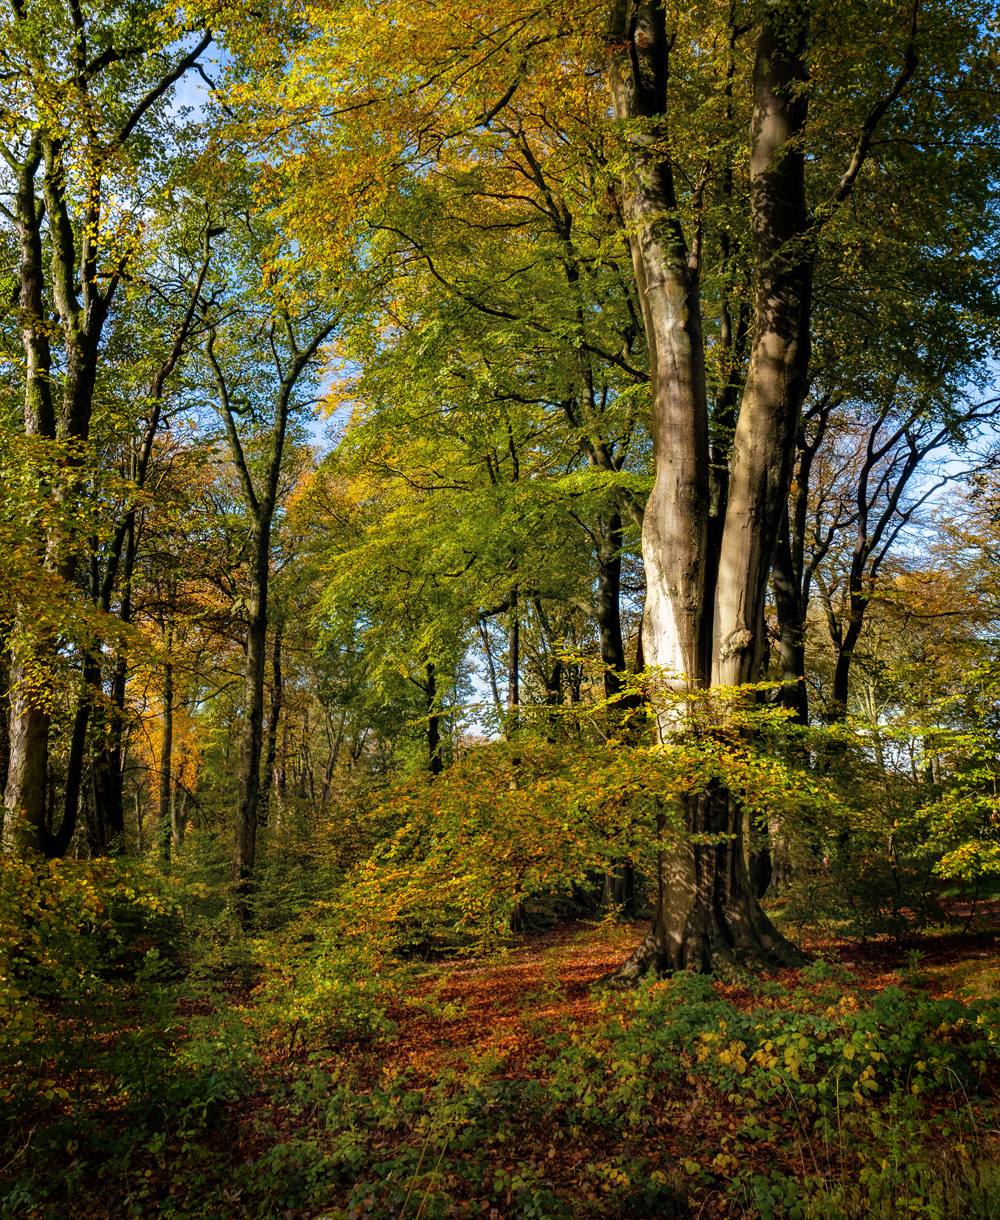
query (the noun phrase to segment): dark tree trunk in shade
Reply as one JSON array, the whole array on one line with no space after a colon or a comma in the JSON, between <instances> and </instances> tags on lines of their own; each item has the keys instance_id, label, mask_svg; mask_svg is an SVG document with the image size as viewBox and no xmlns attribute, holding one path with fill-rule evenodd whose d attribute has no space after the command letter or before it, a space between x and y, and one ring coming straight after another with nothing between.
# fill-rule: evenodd
<instances>
[{"instance_id":1,"label":"dark tree trunk in shade","mask_svg":"<svg viewBox=\"0 0 1000 1220\"><path fill-rule=\"evenodd\" d=\"M105 740L98 750L94 762L94 788L95 818L102 828L101 833L105 849L112 853L123 853L125 849L124 797L123 786L124 756L125 695L127 676L127 661L121 656L116 662L113 672L110 705L105 731Z\"/></svg>"},{"instance_id":2,"label":"dark tree trunk in shade","mask_svg":"<svg viewBox=\"0 0 1000 1220\"><path fill-rule=\"evenodd\" d=\"M604 686L605 698L612 701L608 713L609 733L633 744L639 740L644 730L644 720L639 711L642 700L637 690L626 691L626 662L621 620L621 550L623 542L623 525L621 513L613 513L608 522L597 556L597 613L601 653L604 670ZM641 629L640 625L640 643L637 650L638 670L642 669Z\"/></svg>"},{"instance_id":3,"label":"dark tree trunk in shade","mask_svg":"<svg viewBox=\"0 0 1000 1220\"><path fill-rule=\"evenodd\" d=\"M502 715L502 703L499 690L496 668L493 656L488 630L484 618L480 616L478 623L478 628L486 659L492 699L498 715Z\"/></svg>"},{"instance_id":4,"label":"dark tree trunk in shade","mask_svg":"<svg viewBox=\"0 0 1000 1220\"><path fill-rule=\"evenodd\" d=\"M513 586L510 596L508 663L507 700L507 737L512 736L516 732L519 722L520 696L519 679L520 674L519 593L518 585Z\"/></svg>"},{"instance_id":5,"label":"dark tree trunk in shade","mask_svg":"<svg viewBox=\"0 0 1000 1220\"><path fill-rule=\"evenodd\" d=\"M100 668L89 651L84 658L81 679L81 688L71 733L69 754L67 759L63 814L60 827L44 845L46 854L53 857L61 857L66 853L75 831L79 811L88 727L93 699L100 682ZM88 835L91 854L104 854L103 830L99 832L94 818L93 832Z\"/></svg>"},{"instance_id":6,"label":"dark tree trunk in shade","mask_svg":"<svg viewBox=\"0 0 1000 1220\"><path fill-rule=\"evenodd\" d=\"M245 928L249 923L258 827L268 612L268 586L272 531L292 397L299 381L316 359L321 345L333 329L333 323L322 324L302 347L296 340L291 323L286 316L281 324L290 353L287 363L279 359L274 344L276 329L270 335L279 383L262 472L257 482L251 474L237 426L226 375L215 354L216 332L210 331L204 351L214 376L219 407L246 508L252 522L252 547L248 604L246 658L244 681L244 720L241 743L232 873L237 917ZM302 790L304 795L308 759L303 759ZM284 758L279 782L284 786ZM312 792L311 766L307 775Z\"/></svg>"},{"instance_id":7,"label":"dark tree trunk in shade","mask_svg":"<svg viewBox=\"0 0 1000 1220\"><path fill-rule=\"evenodd\" d=\"M186 815L188 800L188 794L186 789L180 789L175 782L171 795L171 817L170 815L172 848L175 858L183 845L186 826Z\"/></svg>"},{"instance_id":8,"label":"dark tree trunk in shade","mask_svg":"<svg viewBox=\"0 0 1000 1220\"><path fill-rule=\"evenodd\" d=\"M168 655L172 642L169 626L165 632L165 646L168 654L163 667L162 724L157 831L161 864L166 867L170 864L172 835L171 816L171 796L174 687L173 665Z\"/></svg>"},{"instance_id":9,"label":"dark tree trunk in shade","mask_svg":"<svg viewBox=\"0 0 1000 1220\"><path fill-rule=\"evenodd\" d=\"M268 561L270 549L270 528L255 539L255 554L252 562L244 685L244 715L239 765L233 872L238 914L243 923L249 916L247 901L252 890L252 878L255 866L260 788L260 763L263 735L264 680L266 663Z\"/></svg>"},{"instance_id":10,"label":"dark tree trunk in shade","mask_svg":"<svg viewBox=\"0 0 1000 1220\"><path fill-rule=\"evenodd\" d=\"M10 668L10 655L6 650L0 649L0 851L3 851L5 807L2 802L3 793L6 786L10 757L10 705L9 690Z\"/></svg>"},{"instance_id":11,"label":"dark tree trunk in shade","mask_svg":"<svg viewBox=\"0 0 1000 1220\"><path fill-rule=\"evenodd\" d=\"M439 775L443 769L440 735L440 712L437 689L436 669L433 663L427 663L425 670L425 682L424 686L427 729L428 769L431 775Z\"/></svg>"},{"instance_id":12,"label":"dark tree trunk in shade","mask_svg":"<svg viewBox=\"0 0 1000 1220\"><path fill-rule=\"evenodd\" d=\"M625 669L625 656L620 613L622 526L621 513L614 513L610 518L597 555L597 612L601 654L604 670L604 683L605 697L609 699L619 694L623 688L623 676Z\"/></svg>"},{"instance_id":13,"label":"dark tree trunk in shade","mask_svg":"<svg viewBox=\"0 0 1000 1220\"><path fill-rule=\"evenodd\" d=\"M258 824L261 828L267 825L270 808L270 803L275 781L275 768L277 749L277 732L283 706L282 645L283 641L282 625L279 623L274 632L271 653L271 696L265 735L266 746L259 801Z\"/></svg>"},{"instance_id":14,"label":"dark tree trunk in shade","mask_svg":"<svg viewBox=\"0 0 1000 1220\"><path fill-rule=\"evenodd\" d=\"M604 911L622 911L627 914L633 913L635 908L635 885L634 868L630 860L618 861L613 868L604 873L600 905Z\"/></svg>"}]
</instances>

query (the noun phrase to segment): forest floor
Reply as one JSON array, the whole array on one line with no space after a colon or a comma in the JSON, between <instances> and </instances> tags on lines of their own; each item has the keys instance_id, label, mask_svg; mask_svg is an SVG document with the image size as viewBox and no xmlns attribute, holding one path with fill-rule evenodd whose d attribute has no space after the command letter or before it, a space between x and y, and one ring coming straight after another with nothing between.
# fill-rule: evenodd
<instances>
[{"instance_id":1,"label":"forest floor","mask_svg":"<svg viewBox=\"0 0 1000 1220\"><path fill-rule=\"evenodd\" d=\"M803 940L818 965L732 982L692 979L659 982L622 997L593 985L622 961L643 931L639 924L564 924L523 938L503 956L410 962L398 975L333 988L333 1014L323 1026L308 1005L277 1007L257 977L232 975L199 995L171 980L142 979L87 1011L50 1006L57 1039L36 1104L20 1108L0 1215L21 1220L113 1220L128 1216L207 1220L432 1220L452 1216L537 1218L782 1217L897 1215L1000 1217L999 1007L1000 971L993 912L981 911L970 933L921 936L907 946L877 942L862 946L815 935ZM373 1012L346 1026L342 1017L368 987Z\"/></svg>"}]
</instances>

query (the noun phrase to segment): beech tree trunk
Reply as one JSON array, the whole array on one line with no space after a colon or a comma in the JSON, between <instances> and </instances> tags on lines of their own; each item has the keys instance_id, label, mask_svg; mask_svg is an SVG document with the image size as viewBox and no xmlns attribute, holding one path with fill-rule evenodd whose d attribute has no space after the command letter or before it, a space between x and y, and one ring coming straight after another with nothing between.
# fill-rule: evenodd
<instances>
[{"instance_id":1,"label":"beech tree trunk","mask_svg":"<svg viewBox=\"0 0 1000 1220\"><path fill-rule=\"evenodd\" d=\"M667 9L655 0L611 0L608 71L614 114L624 124L631 159L622 194L650 359L655 483L644 518L643 556L648 584L642 632L645 655L661 685L679 696L657 716L661 741L684 725L684 692L711 684L734 688L756 680L765 651L764 615L766 584L787 495L790 467L808 374L813 255L816 233L848 196L867 157L877 125L902 92L916 67L916 8L898 77L861 124L846 170L821 209L811 217L806 207L805 156L807 6L794 1L754 5L756 43L752 80L749 204L754 274L752 340L725 483L716 452L710 462L700 299L701 212L710 163L683 203L694 218L691 241L684 235L671 155L676 136L669 126L668 83L674 31L667 29ZM646 969L723 969L750 958L776 963L795 961L798 952L773 929L751 891L747 875L742 812L731 794L716 787L684 799L685 836L659 853L656 917L640 948L618 973L618 982L631 982Z\"/></svg>"},{"instance_id":2,"label":"beech tree trunk","mask_svg":"<svg viewBox=\"0 0 1000 1220\"><path fill-rule=\"evenodd\" d=\"M77 550L62 514L79 492L79 469L89 432L103 329L131 256L104 249L104 158L85 158L81 169L78 149L70 147L48 120L36 120L38 125L23 132L21 162L4 149L14 180L13 212L18 234L17 315L25 360L23 417L26 435L51 441L78 442L60 451L57 477L39 479L40 490L56 510L38 543L38 557L56 588L70 584L77 564ZM50 719L45 709L46 692L31 689L29 674L36 681L59 648L53 632L19 609L21 636L32 643L12 667L10 762L4 793L5 810L16 819L15 850L51 851L72 836L61 831L53 838L46 804ZM123 122L108 147L124 146L146 113L200 56L212 40L207 33L167 72ZM144 54L142 47L108 47L88 64L78 63L71 78L57 85L54 77L45 88L66 89L65 99L72 110L85 97L90 78L101 73L110 63L135 61ZM86 18L80 9L76 13L78 48L85 47ZM86 729L87 704L82 704L80 736ZM112 271L100 269L111 253ZM24 10L15 10L16 21L27 20ZM67 163L75 165L76 181L67 172ZM52 356L53 339L60 348L55 362Z\"/></svg>"},{"instance_id":3,"label":"beech tree trunk","mask_svg":"<svg viewBox=\"0 0 1000 1220\"><path fill-rule=\"evenodd\" d=\"M270 553L270 520L265 526L258 522L255 532L254 551L251 568L246 660L244 679L244 715L241 741L233 866L233 874L239 919L245 923L248 917L247 905L255 863L260 789L260 765L263 737L264 684L266 657L268 572Z\"/></svg>"},{"instance_id":4,"label":"beech tree trunk","mask_svg":"<svg viewBox=\"0 0 1000 1220\"><path fill-rule=\"evenodd\" d=\"M647 584L642 636L646 660L676 694L713 683L736 687L756 679L765 644L763 614L774 541L786 499L789 470L808 367L811 261L800 136L805 118L804 70L805 18L795 6L762 9L753 74L750 205L755 274L753 334L749 367L737 418L725 498L713 497L700 297L701 237L688 242L682 229L669 149L667 90L671 41L664 8L652 0L612 5L609 81L616 118L630 120L631 172L624 186L631 245L650 354L655 482L644 518L643 553ZM742 810L730 793L714 787L684 800L686 841L663 846L658 859L656 916L640 947L616 974L616 982L629 984L646 970L721 970L750 959L779 963L795 961L798 953L771 925L751 891L747 873ZM664 707L657 718L661 741L677 730L683 719L683 705ZM724 514L710 530L710 509ZM703 836L721 836L712 844L694 841Z\"/></svg>"},{"instance_id":5,"label":"beech tree trunk","mask_svg":"<svg viewBox=\"0 0 1000 1220\"><path fill-rule=\"evenodd\" d=\"M105 740L94 761L94 783L95 817L102 826L104 848L113 853L125 853L125 841L123 775L125 756L125 704L128 667L126 656L121 653L116 659L112 673L110 708L105 725ZM121 623L130 623L132 611L131 590L136 554L135 515L133 511L126 516L121 542L112 551L112 556L122 555L123 585L118 615ZM110 560L105 576L106 601L109 606L114 577ZM116 568L118 559L112 558Z\"/></svg>"},{"instance_id":6,"label":"beech tree trunk","mask_svg":"<svg viewBox=\"0 0 1000 1220\"><path fill-rule=\"evenodd\" d=\"M11 838L15 850L20 853L30 850L41 851L47 834L46 817L46 799L48 772L48 742L50 718L45 710L31 697L25 664L19 659L11 669L10 761L5 796L7 817L13 819Z\"/></svg>"},{"instance_id":7,"label":"beech tree trunk","mask_svg":"<svg viewBox=\"0 0 1000 1220\"><path fill-rule=\"evenodd\" d=\"M275 766L277 751L277 731L283 705L282 649L283 633L280 622L275 629L272 645L271 658L272 677L271 686L271 698L265 733L266 748L259 802L258 825L262 827L266 826L268 821L271 795L274 786ZM322 800L325 801L325 788Z\"/></svg>"},{"instance_id":8,"label":"beech tree trunk","mask_svg":"<svg viewBox=\"0 0 1000 1220\"><path fill-rule=\"evenodd\" d=\"M100 669L91 651L84 655L81 677L81 688L71 734L69 755L67 759L63 817L58 831L46 837L43 847L49 857L61 857L66 853L75 831L79 812L87 733L92 703L100 680ZM102 837L95 824L89 847L92 855L103 854Z\"/></svg>"},{"instance_id":9,"label":"beech tree trunk","mask_svg":"<svg viewBox=\"0 0 1000 1220\"><path fill-rule=\"evenodd\" d=\"M159 850L161 863L166 867L170 861L172 836L171 815L171 777L174 687L172 662L168 659L171 645L171 634L169 626L164 636L168 657L164 664L163 677L163 708L159 783L158 822Z\"/></svg>"},{"instance_id":10,"label":"beech tree trunk","mask_svg":"<svg viewBox=\"0 0 1000 1220\"><path fill-rule=\"evenodd\" d=\"M328 733L330 737L330 751L324 773L319 806L319 811L322 815L328 802L335 771L344 737L347 718L347 712L346 707L341 714L339 725L335 736L330 732L329 717L328 715Z\"/></svg>"}]
</instances>

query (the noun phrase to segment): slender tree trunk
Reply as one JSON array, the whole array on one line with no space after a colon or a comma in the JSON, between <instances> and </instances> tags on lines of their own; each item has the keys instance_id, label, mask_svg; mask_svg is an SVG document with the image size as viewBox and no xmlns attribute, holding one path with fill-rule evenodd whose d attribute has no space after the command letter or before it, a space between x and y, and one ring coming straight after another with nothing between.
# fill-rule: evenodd
<instances>
[{"instance_id":1,"label":"slender tree trunk","mask_svg":"<svg viewBox=\"0 0 1000 1220\"><path fill-rule=\"evenodd\" d=\"M95 817L102 827L102 838L106 850L117 854L125 851L124 794L123 790L125 699L127 676L127 663L124 657L118 657L113 670L110 702L111 707L105 727L105 739L94 760Z\"/></svg>"},{"instance_id":2,"label":"slender tree trunk","mask_svg":"<svg viewBox=\"0 0 1000 1220\"><path fill-rule=\"evenodd\" d=\"M186 812L188 800L188 794L186 790L182 790L180 800L177 799L177 785L175 785L171 795L171 803L170 816L172 849L175 859L183 845L186 823Z\"/></svg>"},{"instance_id":3,"label":"slender tree trunk","mask_svg":"<svg viewBox=\"0 0 1000 1220\"><path fill-rule=\"evenodd\" d=\"M331 787L344 736L347 716L347 712L345 708L342 712L336 735L331 744L331 748L324 774L320 802L320 814L324 810L328 801Z\"/></svg>"},{"instance_id":4,"label":"slender tree trunk","mask_svg":"<svg viewBox=\"0 0 1000 1220\"><path fill-rule=\"evenodd\" d=\"M275 779L275 765L277 749L277 731L283 704L283 683L281 663L282 655L282 627L280 622L275 629L272 645L271 660L272 673L271 692L271 699L265 735L266 745L265 757L259 802L258 823L262 827L267 825L270 801Z\"/></svg>"},{"instance_id":5,"label":"slender tree trunk","mask_svg":"<svg viewBox=\"0 0 1000 1220\"><path fill-rule=\"evenodd\" d=\"M850 673L856 647L862 630L864 615L867 605L866 599L851 593L851 616L846 630L837 650L832 693L832 706L829 718L832 723L841 722L846 718L850 688Z\"/></svg>"},{"instance_id":6,"label":"slender tree trunk","mask_svg":"<svg viewBox=\"0 0 1000 1220\"><path fill-rule=\"evenodd\" d=\"M779 644L782 673L782 704L793 712L792 722L804 726L808 723L808 692L805 681L805 622L801 603L800 582L794 570L789 535L788 515L786 510L781 524L772 562L772 577L779 628Z\"/></svg>"},{"instance_id":7,"label":"slender tree trunk","mask_svg":"<svg viewBox=\"0 0 1000 1220\"><path fill-rule=\"evenodd\" d=\"M287 787L287 761L289 754L289 720L287 710L282 720L282 738L280 754L277 763L275 786L278 798L278 807L280 811L283 806L283 800Z\"/></svg>"},{"instance_id":8,"label":"slender tree trunk","mask_svg":"<svg viewBox=\"0 0 1000 1220\"><path fill-rule=\"evenodd\" d=\"M495 664L488 632L484 621L481 616L478 621L479 632L487 662L492 698L498 715L502 715L502 703L499 691Z\"/></svg>"},{"instance_id":9,"label":"slender tree trunk","mask_svg":"<svg viewBox=\"0 0 1000 1220\"><path fill-rule=\"evenodd\" d=\"M213 349L217 335L210 331L204 352L215 377L220 412L225 425L231 456L240 481L246 506L253 522L253 548L248 616L246 669L244 689L245 715L242 739L232 872L238 920L246 927L250 916L248 900L253 884L260 789L260 765L263 731L264 680L268 618L267 601L271 535L291 400L297 383L315 359L321 345L333 328L332 321L320 326L300 349L287 316L281 322L292 355L286 365L278 358L273 329L270 338L280 384L275 402L265 470L260 485L255 487L238 432L227 381Z\"/></svg>"},{"instance_id":10,"label":"slender tree trunk","mask_svg":"<svg viewBox=\"0 0 1000 1220\"><path fill-rule=\"evenodd\" d=\"M622 516L616 512L609 519L603 542L597 553L597 610L601 655L604 668L604 682L605 698L610 699L620 694L623 688L623 674L625 670L625 656L621 625L620 606L622 528Z\"/></svg>"},{"instance_id":11,"label":"slender tree trunk","mask_svg":"<svg viewBox=\"0 0 1000 1220\"><path fill-rule=\"evenodd\" d=\"M443 769L440 736L440 712L437 693L436 668L433 663L428 662L425 668L425 682L424 686L427 727L428 769L431 775L439 775Z\"/></svg>"},{"instance_id":12,"label":"slender tree trunk","mask_svg":"<svg viewBox=\"0 0 1000 1220\"><path fill-rule=\"evenodd\" d=\"M246 669L244 683L244 718L241 742L233 865L238 917L245 924L249 917L248 900L251 890L255 863L260 789L260 765L263 737L264 682L266 658L268 572L270 549L270 524L258 521L255 532L255 552L252 564L247 631Z\"/></svg>"},{"instance_id":13,"label":"slender tree trunk","mask_svg":"<svg viewBox=\"0 0 1000 1220\"><path fill-rule=\"evenodd\" d=\"M516 583L512 588L510 599L507 700L507 727L506 734L510 739L516 732L519 724L520 704L520 648L519 591Z\"/></svg>"},{"instance_id":14,"label":"slender tree trunk","mask_svg":"<svg viewBox=\"0 0 1000 1220\"><path fill-rule=\"evenodd\" d=\"M5 850L5 818L6 808L2 801L2 795L6 787L9 768L10 755L10 654L4 649L0 649L0 851Z\"/></svg>"},{"instance_id":15,"label":"slender tree trunk","mask_svg":"<svg viewBox=\"0 0 1000 1220\"><path fill-rule=\"evenodd\" d=\"M171 778L174 692L173 666L169 655L172 644L172 630L168 623L164 635L166 658L163 669L163 705L158 812L159 816L158 829L160 860L165 868L169 866L171 849Z\"/></svg>"},{"instance_id":16,"label":"slender tree trunk","mask_svg":"<svg viewBox=\"0 0 1000 1220\"><path fill-rule=\"evenodd\" d=\"M93 653L88 651L84 656L81 677L81 687L71 735L65 786L63 819L60 828L44 845L46 854L52 857L61 857L67 851L77 824L81 793L88 725L96 687L100 681L100 669L94 658ZM103 835L97 834L89 844L92 854L103 854Z\"/></svg>"}]
</instances>

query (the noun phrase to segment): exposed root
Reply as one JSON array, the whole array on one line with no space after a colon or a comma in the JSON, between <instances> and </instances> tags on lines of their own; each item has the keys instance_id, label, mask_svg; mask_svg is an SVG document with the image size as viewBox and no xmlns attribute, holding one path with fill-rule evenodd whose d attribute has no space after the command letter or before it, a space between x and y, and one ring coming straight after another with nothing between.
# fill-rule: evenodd
<instances>
[{"instance_id":1,"label":"exposed root","mask_svg":"<svg viewBox=\"0 0 1000 1220\"><path fill-rule=\"evenodd\" d=\"M778 932L764 913L757 908L754 919L734 921L737 931L712 916L695 921L690 919L679 944L674 944L674 953L670 953L670 941L659 919L655 919L638 947L618 969L599 979L596 985L615 990L634 989L649 972L659 977L667 977L679 970L713 974L718 977L733 978L743 974L803 966L808 959L798 948Z\"/></svg>"}]
</instances>

